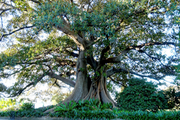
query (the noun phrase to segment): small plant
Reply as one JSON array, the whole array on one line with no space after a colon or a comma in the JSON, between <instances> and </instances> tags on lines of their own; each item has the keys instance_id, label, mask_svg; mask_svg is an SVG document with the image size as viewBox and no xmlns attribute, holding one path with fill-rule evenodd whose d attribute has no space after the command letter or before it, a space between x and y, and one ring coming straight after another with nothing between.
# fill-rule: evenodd
<instances>
[{"instance_id":1,"label":"small plant","mask_svg":"<svg viewBox=\"0 0 180 120\"><path fill-rule=\"evenodd\" d=\"M59 117L77 118L85 119L86 118L91 119L100 117L98 118L115 118L115 116L112 110L108 110L112 108L112 104L107 104L109 103L104 104L100 104L102 103L98 100L92 99L88 100L82 100L78 102L70 101L69 104L65 103L66 104L61 104L55 108L55 113L50 114L50 116Z\"/></svg>"},{"instance_id":2,"label":"small plant","mask_svg":"<svg viewBox=\"0 0 180 120\"><path fill-rule=\"evenodd\" d=\"M24 103L21 107L20 109L25 110L30 110L34 109L34 104L32 103Z\"/></svg>"},{"instance_id":3,"label":"small plant","mask_svg":"<svg viewBox=\"0 0 180 120\"><path fill-rule=\"evenodd\" d=\"M76 108L77 104L76 102L72 101L70 101L69 104L65 103L66 104L60 104L60 105L56 107L55 111L61 112L65 112L70 111Z\"/></svg>"}]
</instances>

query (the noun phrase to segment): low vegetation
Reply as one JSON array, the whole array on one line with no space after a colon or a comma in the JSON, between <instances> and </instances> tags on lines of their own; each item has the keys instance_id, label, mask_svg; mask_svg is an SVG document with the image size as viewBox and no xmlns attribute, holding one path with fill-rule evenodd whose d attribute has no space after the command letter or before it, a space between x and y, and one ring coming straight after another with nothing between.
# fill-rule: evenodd
<instances>
[{"instance_id":1,"label":"low vegetation","mask_svg":"<svg viewBox=\"0 0 180 120\"><path fill-rule=\"evenodd\" d=\"M22 105L19 109L15 110L12 111L12 110L1 111L0 113L0 117L7 117L12 116L12 114L16 117L40 117L44 116L55 117L60 117L74 119L111 119L118 118L132 120L130 119L137 120L146 120L144 119L153 120L161 120L168 119L175 120L179 119L180 113L180 111L176 111L174 110L170 111L160 110L155 112L149 111L144 111L140 110L136 111L132 111L122 110L118 108L112 108L112 104L102 104L96 100L91 100L93 99L90 100L80 101L77 103L73 101L71 101L68 105L67 103L63 104L59 104L55 106L52 106L35 109L33 104L31 103L26 103ZM52 108L53 107L55 107L55 109L53 113L46 113L44 112Z\"/></svg>"}]
</instances>

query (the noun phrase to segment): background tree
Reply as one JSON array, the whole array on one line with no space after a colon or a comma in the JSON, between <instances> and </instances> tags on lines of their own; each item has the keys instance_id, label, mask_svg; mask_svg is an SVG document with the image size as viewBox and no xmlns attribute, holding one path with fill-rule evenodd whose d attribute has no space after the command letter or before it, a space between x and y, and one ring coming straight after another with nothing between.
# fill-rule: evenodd
<instances>
[{"instance_id":1,"label":"background tree","mask_svg":"<svg viewBox=\"0 0 180 120\"><path fill-rule=\"evenodd\" d=\"M59 80L75 88L72 93L65 101L68 102L71 100L78 101L82 99L87 100L93 98L98 99L104 103L114 103L110 96L106 86L107 82L113 82L119 85L126 86L126 83L131 76L136 75L142 77L152 78L159 81L168 75L176 75L173 64L178 61L179 42L178 37L179 27L178 23L174 22L174 18L179 15L178 1L146 0L139 2L131 0L81 0L75 1L71 0L15 0L11 1L5 0L1 0L1 19L6 19L2 16L9 17L7 24L1 21L1 42L11 40L16 41L14 44L10 45L8 49L0 54L0 60L1 65L0 73L0 77L7 77L13 75L17 75L17 82L7 91L13 96L19 95L28 88L34 86L39 82L50 82L58 85ZM164 54L162 48L172 48L173 55L169 57ZM75 81L71 80L73 75L75 75ZM171 30L171 35L165 32ZM41 37L48 35L44 39Z\"/></svg>"},{"instance_id":2,"label":"background tree","mask_svg":"<svg viewBox=\"0 0 180 120\"><path fill-rule=\"evenodd\" d=\"M168 107L168 101L162 91L157 92L157 85L155 85L151 82L147 82L147 80L146 80L135 78L131 79L130 79L128 83L128 87L125 88L121 93L117 93L116 96L117 105L123 110L134 111L142 110L143 111L147 110L156 111L159 109L167 109Z\"/></svg>"}]
</instances>

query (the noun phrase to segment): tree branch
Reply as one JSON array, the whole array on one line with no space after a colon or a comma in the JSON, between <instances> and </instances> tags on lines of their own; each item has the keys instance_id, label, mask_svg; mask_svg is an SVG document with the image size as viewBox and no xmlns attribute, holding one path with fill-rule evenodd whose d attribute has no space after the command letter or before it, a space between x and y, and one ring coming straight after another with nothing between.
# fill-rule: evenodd
<instances>
[{"instance_id":1,"label":"tree branch","mask_svg":"<svg viewBox=\"0 0 180 120\"><path fill-rule=\"evenodd\" d=\"M14 94L9 96L10 97L14 97L21 94L21 93L29 87L33 85L36 85L39 81L43 80L42 79L46 74L45 73L39 77L36 81L30 83L23 88L18 91L16 91L18 92Z\"/></svg>"},{"instance_id":2,"label":"tree branch","mask_svg":"<svg viewBox=\"0 0 180 120\"><path fill-rule=\"evenodd\" d=\"M108 63L120 63L121 60L120 57L125 54L131 50L133 50L133 49L138 51L143 47L147 46L162 45L172 45L176 46L177 45L173 42L152 42L148 43L145 43L140 45L132 46L129 47L122 51L118 56L114 57L108 58L105 60L103 60L103 62Z\"/></svg>"},{"instance_id":3,"label":"tree branch","mask_svg":"<svg viewBox=\"0 0 180 120\"><path fill-rule=\"evenodd\" d=\"M79 54L66 50L65 50L70 56L77 57L79 56Z\"/></svg>"},{"instance_id":4,"label":"tree branch","mask_svg":"<svg viewBox=\"0 0 180 120\"><path fill-rule=\"evenodd\" d=\"M55 78L59 80L72 87L76 86L75 85L75 81L74 83L72 80L64 78L52 72L48 72L47 75L52 78Z\"/></svg>"},{"instance_id":5,"label":"tree branch","mask_svg":"<svg viewBox=\"0 0 180 120\"><path fill-rule=\"evenodd\" d=\"M121 83L115 80L111 77L109 77L114 83L119 84L124 87L127 87L125 86Z\"/></svg>"},{"instance_id":6,"label":"tree branch","mask_svg":"<svg viewBox=\"0 0 180 120\"><path fill-rule=\"evenodd\" d=\"M95 61L92 55L88 55L87 58L87 63L91 65L94 70L96 68L98 63L97 63L96 59ZM79 56L79 54L66 50L66 51L70 56L77 57Z\"/></svg>"},{"instance_id":7,"label":"tree branch","mask_svg":"<svg viewBox=\"0 0 180 120\"><path fill-rule=\"evenodd\" d=\"M54 27L68 35L70 37L71 37L78 47L82 47L84 41L83 38L82 38L76 33L70 29L70 26L62 16L61 15L62 22L63 20L63 24L64 25L60 26L53 25Z\"/></svg>"},{"instance_id":8,"label":"tree branch","mask_svg":"<svg viewBox=\"0 0 180 120\"><path fill-rule=\"evenodd\" d=\"M8 9L0 9L2 12L1 11L0 16L5 12L9 10L11 10L11 8L6 8Z\"/></svg>"},{"instance_id":9,"label":"tree branch","mask_svg":"<svg viewBox=\"0 0 180 120\"><path fill-rule=\"evenodd\" d=\"M57 78L56 80L53 84L52 86L55 85L59 87L60 89L61 87L57 82Z\"/></svg>"},{"instance_id":10,"label":"tree branch","mask_svg":"<svg viewBox=\"0 0 180 120\"><path fill-rule=\"evenodd\" d=\"M27 28L31 28L35 26L24 26L26 27L22 27L7 34L3 34L0 39L1 42L4 36L5 37L19 31Z\"/></svg>"},{"instance_id":11,"label":"tree branch","mask_svg":"<svg viewBox=\"0 0 180 120\"><path fill-rule=\"evenodd\" d=\"M17 73L21 72L21 70L17 70L19 71L16 71L12 73L4 73L0 74L0 77L8 78L9 76L14 75Z\"/></svg>"},{"instance_id":12,"label":"tree branch","mask_svg":"<svg viewBox=\"0 0 180 120\"><path fill-rule=\"evenodd\" d=\"M36 0L28 0L31 1L40 5L42 4L42 3Z\"/></svg>"},{"instance_id":13,"label":"tree branch","mask_svg":"<svg viewBox=\"0 0 180 120\"><path fill-rule=\"evenodd\" d=\"M161 76L161 77L153 75L144 75L131 71L133 70L128 70L121 66L121 68L117 69L113 67L106 71L107 77L109 77L114 74L117 73L124 72L129 73L142 77L146 77L158 80L163 79L161 78L165 77L165 75Z\"/></svg>"},{"instance_id":14,"label":"tree branch","mask_svg":"<svg viewBox=\"0 0 180 120\"><path fill-rule=\"evenodd\" d=\"M87 55L87 63L91 65L94 70L97 68L98 62L94 59L93 55L89 55L88 57Z\"/></svg>"},{"instance_id":15,"label":"tree branch","mask_svg":"<svg viewBox=\"0 0 180 120\"><path fill-rule=\"evenodd\" d=\"M102 62L105 58L105 53L110 50L110 46L105 47L103 50L102 50L100 58L100 62Z\"/></svg>"}]
</instances>

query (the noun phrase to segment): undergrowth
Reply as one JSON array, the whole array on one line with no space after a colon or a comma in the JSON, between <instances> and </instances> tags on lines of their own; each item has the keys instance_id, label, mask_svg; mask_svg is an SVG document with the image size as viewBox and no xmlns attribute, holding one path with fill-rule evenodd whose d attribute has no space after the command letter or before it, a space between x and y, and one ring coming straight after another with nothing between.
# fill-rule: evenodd
<instances>
[{"instance_id":1,"label":"undergrowth","mask_svg":"<svg viewBox=\"0 0 180 120\"><path fill-rule=\"evenodd\" d=\"M71 101L68 105L67 103L63 104L56 105L55 111L53 113L49 113L49 116L52 117L60 117L74 119L112 119L119 118L129 120L179 120L180 118L180 111L169 111L161 110L157 112L143 111L124 111L117 108L112 108L112 105L110 104L102 104L96 100L91 100L89 101L80 101L77 103L73 101ZM24 104L24 106L19 109L15 111L1 111L0 113L0 117L8 117L12 115L12 113L13 113L15 117L40 117L45 116L44 112L49 109L55 106L52 106L35 109L32 104Z\"/></svg>"}]
</instances>

